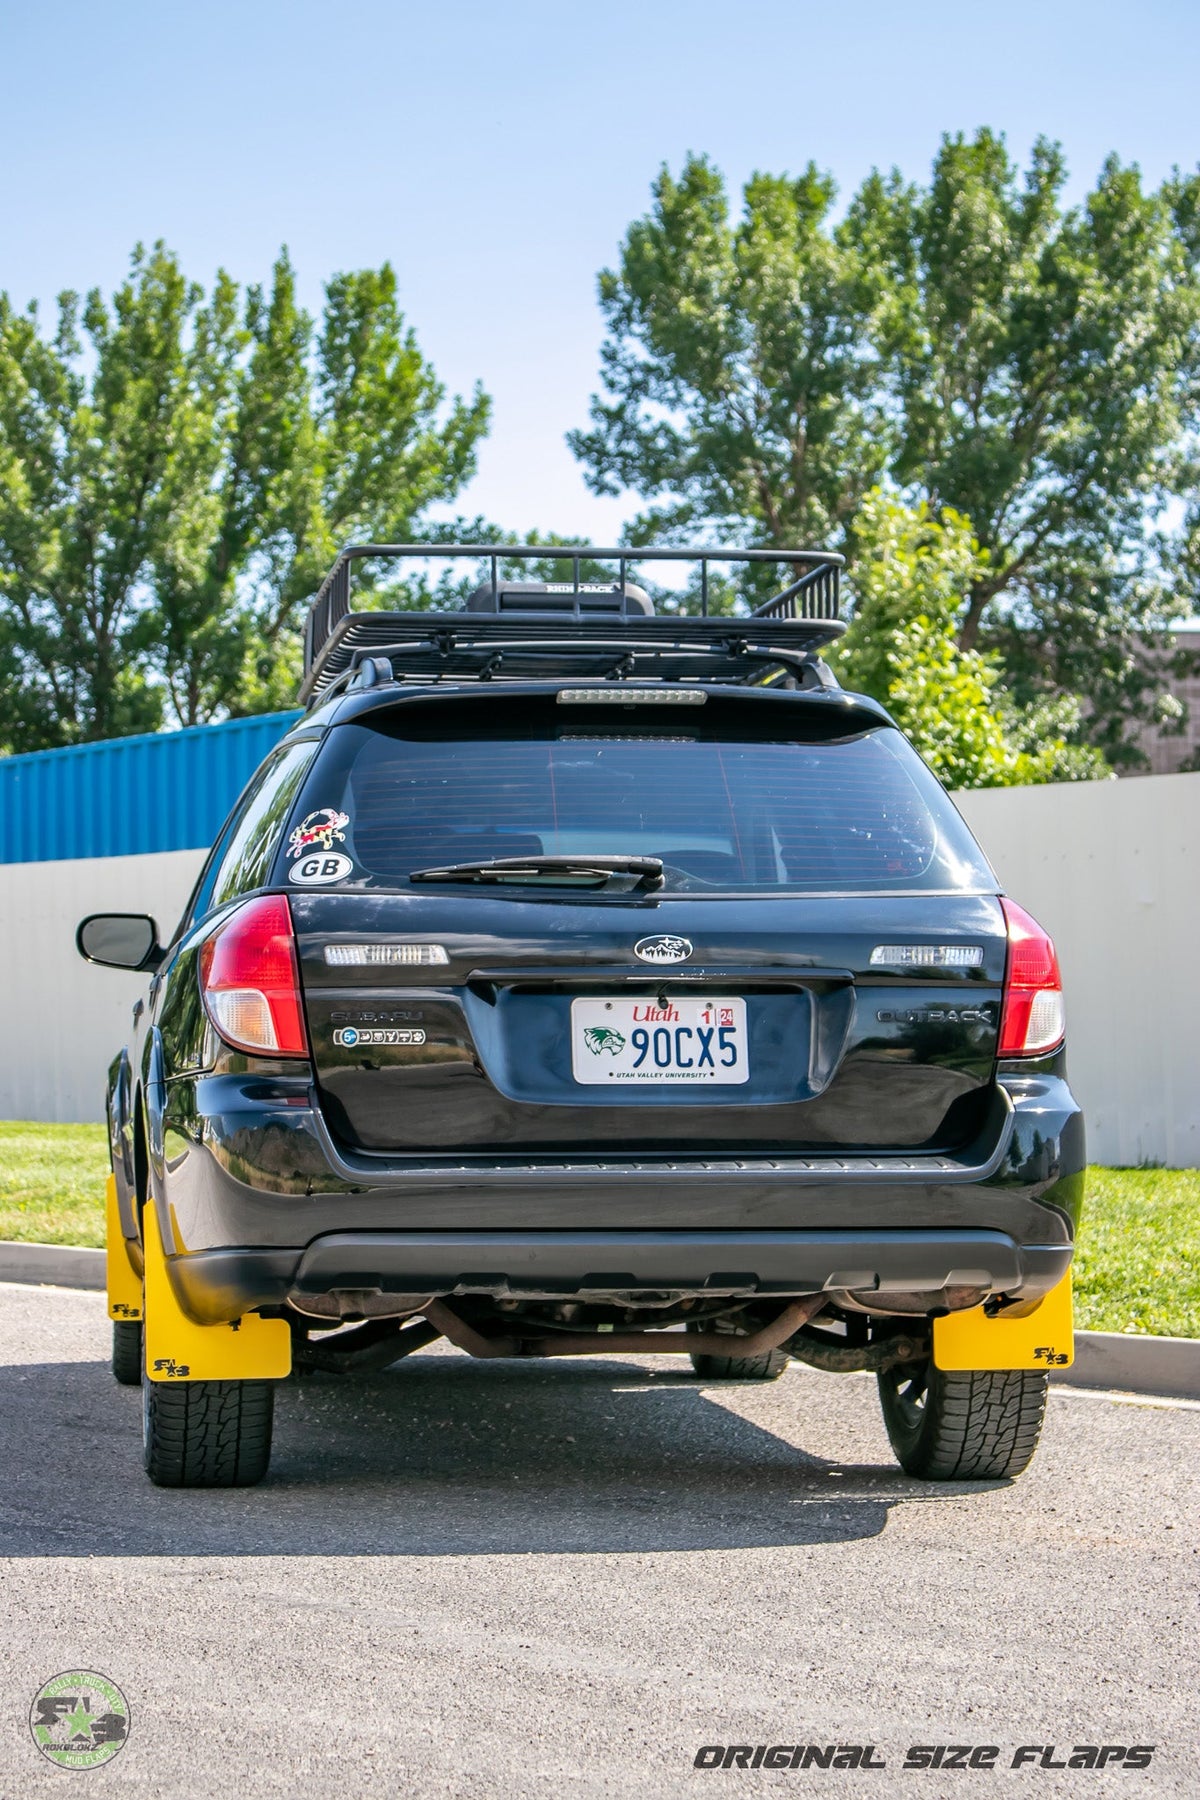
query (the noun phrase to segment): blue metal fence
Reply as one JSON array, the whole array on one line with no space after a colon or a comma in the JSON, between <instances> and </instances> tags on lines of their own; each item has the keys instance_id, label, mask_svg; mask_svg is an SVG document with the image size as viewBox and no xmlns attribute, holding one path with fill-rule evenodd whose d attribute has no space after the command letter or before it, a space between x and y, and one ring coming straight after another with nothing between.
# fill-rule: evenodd
<instances>
[{"instance_id":1,"label":"blue metal fence","mask_svg":"<svg viewBox=\"0 0 1200 1800\"><path fill-rule=\"evenodd\" d=\"M0 759L0 864L112 856L203 847L211 843L242 787L272 747L302 715L298 710L167 732L135 736Z\"/></svg>"}]
</instances>

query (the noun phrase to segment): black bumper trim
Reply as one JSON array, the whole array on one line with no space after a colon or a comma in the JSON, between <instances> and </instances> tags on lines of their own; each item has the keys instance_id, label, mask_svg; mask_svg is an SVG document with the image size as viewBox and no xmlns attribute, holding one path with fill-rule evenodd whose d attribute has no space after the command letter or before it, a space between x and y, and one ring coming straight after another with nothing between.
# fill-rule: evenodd
<instances>
[{"instance_id":1,"label":"black bumper trim","mask_svg":"<svg viewBox=\"0 0 1200 1800\"><path fill-rule=\"evenodd\" d=\"M314 1098L310 1120L329 1166L343 1179L358 1186L386 1186L417 1182L424 1188L475 1189L488 1192L522 1192L551 1183L558 1190L594 1189L648 1179L661 1186L738 1187L751 1178L757 1183L797 1189L823 1185L832 1181L891 1188L977 1184L992 1179L1005 1163L1017 1120L1012 1098L1004 1087L996 1086L986 1124L973 1143L960 1152L767 1154L735 1151L695 1156L574 1156L500 1157L495 1155L434 1158L351 1151L335 1141Z\"/></svg>"},{"instance_id":2,"label":"black bumper trim","mask_svg":"<svg viewBox=\"0 0 1200 1800\"><path fill-rule=\"evenodd\" d=\"M1049 1290L1071 1266L1071 1244L1021 1245L1001 1230L924 1230L620 1231L396 1231L329 1233L300 1249L262 1251L234 1248L171 1258L169 1266L180 1301L202 1323L232 1318L247 1310L284 1303L289 1292L312 1296L338 1289L419 1295L477 1294L557 1297L591 1291L682 1290L730 1294L787 1295L846 1289L859 1293L915 1292L936 1295L950 1286L1035 1297Z\"/></svg>"}]
</instances>

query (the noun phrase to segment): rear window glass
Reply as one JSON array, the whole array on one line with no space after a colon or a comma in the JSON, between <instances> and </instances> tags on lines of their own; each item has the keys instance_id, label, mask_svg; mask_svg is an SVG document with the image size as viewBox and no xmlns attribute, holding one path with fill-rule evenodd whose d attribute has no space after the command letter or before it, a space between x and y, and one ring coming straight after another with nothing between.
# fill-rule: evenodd
<instances>
[{"instance_id":1,"label":"rear window glass","mask_svg":"<svg viewBox=\"0 0 1200 1800\"><path fill-rule=\"evenodd\" d=\"M842 739L808 742L779 736L778 709L772 708L772 735L711 725L681 730L671 721L611 730L562 707L542 725L536 717L469 738L421 719L415 706L410 716L335 727L296 814L327 808L346 815L337 847L354 861L351 883L395 886L420 869L502 857L545 854L653 855L664 860L667 892L856 892L996 890L994 877L942 788L898 731L884 727Z\"/></svg>"},{"instance_id":2,"label":"rear window glass","mask_svg":"<svg viewBox=\"0 0 1200 1800\"><path fill-rule=\"evenodd\" d=\"M317 741L303 741L277 751L261 771L241 803L241 809L228 830L226 846L212 872L211 895L198 896L197 914L264 885L280 837L281 829L316 750Z\"/></svg>"}]
</instances>

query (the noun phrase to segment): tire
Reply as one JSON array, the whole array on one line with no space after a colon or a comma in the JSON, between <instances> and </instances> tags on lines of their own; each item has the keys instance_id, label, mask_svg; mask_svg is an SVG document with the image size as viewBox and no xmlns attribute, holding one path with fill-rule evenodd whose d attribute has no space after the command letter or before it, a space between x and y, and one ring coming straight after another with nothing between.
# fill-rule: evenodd
<instances>
[{"instance_id":1,"label":"tire","mask_svg":"<svg viewBox=\"0 0 1200 1800\"><path fill-rule=\"evenodd\" d=\"M881 1405L888 1436L899 1463L908 1474L931 1480L996 1480L1015 1477L1028 1467L1038 1444L1046 1402L1047 1376L1035 1371L944 1372L927 1363L899 1365L878 1375Z\"/></svg>"},{"instance_id":2,"label":"tire","mask_svg":"<svg viewBox=\"0 0 1200 1800\"><path fill-rule=\"evenodd\" d=\"M142 1321L116 1320L112 1324L111 1370L116 1381L122 1386L138 1386L142 1378L143 1349Z\"/></svg>"},{"instance_id":3,"label":"tire","mask_svg":"<svg viewBox=\"0 0 1200 1800\"><path fill-rule=\"evenodd\" d=\"M692 1355L690 1359L695 1374L705 1381L772 1381L778 1379L787 1368L789 1359L786 1353L776 1350L757 1357L744 1358L708 1355Z\"/></svg>"},{"instance_id":4,"label":"tire","mask_svg":"<svg viewBox=\"0 0 1200 1800\"><path fill-rule=\"evenodd\" d=\"M175 1384L155 1383L143 1378L143 1461L150 1480L160 1487L217 1488L253 1486L266 1475L270 1459L275 1384L263 1381L200 1381Z\"/></svg>"},{"instance_id":5,"label":"tire","mask_svg":"<svg viewBox=\"0 0 1200 1800\"><path fill-rule=\"evenodd\" d=\"M788 1367L790 1359L786 1350L776 1349L754 1357L740 1357L709 1354L691 1354L690 1359L694 1373L705 1381L769 1381L778 1379ZM722 1329L709 1323L696 1326L697 1330ZM731 1338L739 1334L730 1333Z\"/></svg>"}]
</instances>

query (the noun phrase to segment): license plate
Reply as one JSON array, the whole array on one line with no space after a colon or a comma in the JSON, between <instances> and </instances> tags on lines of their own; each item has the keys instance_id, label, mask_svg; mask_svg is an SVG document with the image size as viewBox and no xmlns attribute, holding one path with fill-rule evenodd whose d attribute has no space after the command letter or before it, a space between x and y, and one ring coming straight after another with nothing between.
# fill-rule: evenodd
<instances>
[{"instance_id":1,"label":"license plate","mask_svg":"<svg viewBox=\"0 0 1200 1800\"><path fill-rule=\"evenodd\" d=\"M741 999L702 996L667 1000L616 998L576 998L571 1005L572 1068L575 1080L581 1084L617 1086L637 1083L730 1085L746 1083L749 1077L745 1002Z\"/></svg>"}]
</instances>

